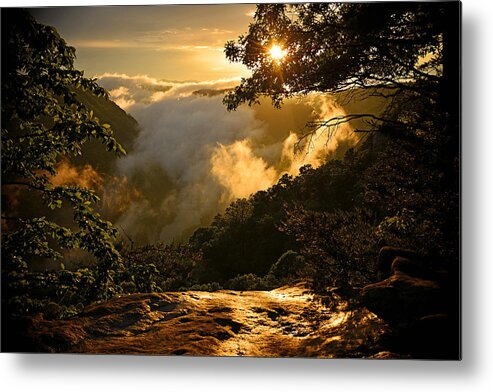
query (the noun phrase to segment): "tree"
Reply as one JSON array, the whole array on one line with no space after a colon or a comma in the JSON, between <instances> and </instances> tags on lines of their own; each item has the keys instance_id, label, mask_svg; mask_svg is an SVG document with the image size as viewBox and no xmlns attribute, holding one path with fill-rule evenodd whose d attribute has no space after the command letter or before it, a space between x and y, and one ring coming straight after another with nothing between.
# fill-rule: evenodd
<instances>
[{"instance_id":1,"label":"tree","mask_svg":"<svg viewBox=\"0 0 493 392\"><path fill-rule=\"evenodd\" d=\"M309 123L300 139L309 138L323 127L330 129L329 136L341 123L364 119L371 124L367 134L376 131L414 143L420 148L432 148L439 158L438 165L443 167L445 182L458 193L460 86L460 2L430 3L393 2L388 3L348 3L266 4L258 5L254 19L247 34L225 45L225 54L230 61L243 63L252 71L251 76L242 80L239 86L225 96L224 103L229 110L235 110L240 104L256 104L261 96L271 97L274 106L280 106L285 98L313 93L331 93L344 100L363 99L373 96L387 97L388 106L380 116L370 113L352 113ZM271 56L272 45L278 45L283 56Z\"/></svg>"},{"instance_id":2,"label":"tree","mask_svg":"<svg viewBox=\"0 0 493 392\"><path fill-rule=\"evenodd\" d=\"M432 102L443 102L442 109L452 115L458 111L459 7L458 3L427 3L396 2L392 3L353 3L269 4L258 5L254 18L247 35L239 37L238 41L228 41L225 47L226 57L233 62L241 62L252 71L251 77L242 79L241 84L225 96L224 102L229 110L234 110L242 103L254 104L262 96L269 96L275 106L280 106L284 98L313 92L330 93L347 93L349 99L374 95L393 97L405 93L411 98L416 96L425 97ZM349 118L335 119L335 123L366 117L382 121L387 119L364 114L350 114ZM273 45L278 45L285 55L281 58L269 55Z\"/></svg>"},{"instance_id":3,"label":"tree","mask_svg":"<svg viewBox=\"0 0 493 392\"><path fill-rule=\"evenodd\" d=\"M368 282L372 275L373 263L377 241L371 212L354 208L348 211L338 210L330 212L309 211L299 206L293 205L280 229L293 236L303 245L301 253L305 260L309 265L313 275L313 285L317 290L329 286L352 286Z\"/></svg>"},{"instance_id":4,"label":"tree","mask_svg":"<svg viewBox=\"0 0 493 392\"><path fill-rule=\"evenodd\" d=\"M388 106L382 114L352 113L307 124L308 131L299 138L309 137L321 127L332 128L329 135L343 122L370 119L374 126L366 131L389 135L376 143L360 143L360 154L366 145L369 153L361 155L365 164L352 167L346 158L341 173L350 168L351 178L337 180L336 171L320 183L340 183L340 190L326 197L332 205L337 194L347 194L346 201L332 210L326 203L321 211L289 208L283 231L299 240L306 261L312 263L317 276L348 283L354 278L348 274L360 270L361 276L379 246L374 233L377 226L391 242L396 238L407 244L420 244L421 237L429 242L430 253L441 256L452 265L458 249L459 129L459 62L460 4L456 2L436 3L393 2L389 3L359 3L263 4L258 6L247 34L225 44L225 54L230 61L244 63L252 74L225 96L224 103L230 111L242 104L256 104L262 96L269 97L278 108L286 98L311 94L334 94L338 99L348 101L376 96L387 98ZM404 220L406 230L394 230ZM451 252L441 251L448 246Z\"/></svg>"},{"instance_id":5,"label":"tree","mask_svg":"<svg viewBox=\"0 0 493 392\"><path fill-rule=\"evenodd\" d=\"M126 153L115 139L110 125L100 123L93 113L77 99L76 89L85 90L97 95L107 97L107 92L92 79L85 78L82 71L74 69L75 49L67 45L54 28L37 23L26 11L17 9L3 9L2 14L2 120L1 125L2 169L2 267L4 271L24 271L36 259L43 258L54 259L61 258L64 249L78 248L88 251L98 260L98 282L103 296L111 286L112 271L119 267L121 259L112 241L116 233L110 222L105 221L93 209L99 198L92 190L76 186L54 186L50 180L57 172L56 167L60 160L80 155L83 145L90 139L98 140L105 145L107 150L120 155ZM45 211L59 209L63 207L72 209L74 224L67 226L47 218ZM27 192L32 200L41 200L47 209L27 213L23 205L17 206L18 194Z\"/></svg>"}]
</instances>

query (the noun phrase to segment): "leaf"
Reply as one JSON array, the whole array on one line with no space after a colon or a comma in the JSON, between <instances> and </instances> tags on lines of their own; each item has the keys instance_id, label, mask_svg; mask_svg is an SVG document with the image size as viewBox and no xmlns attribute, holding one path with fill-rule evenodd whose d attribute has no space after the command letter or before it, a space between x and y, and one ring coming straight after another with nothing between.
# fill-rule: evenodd
<instances>
[{"instance_id":1,"label":"leaf","mask_svg":"<svg viewBox=\"0 0 493 392\"><path fill-rule=\"evenodd\" d=\"M29 196L38 198L44 202L42 210L25 209L21 204L18 210L32 214L22 219L9 233L2 233L2 262L7 259L10 263L1 265L9 272L24 271L39 258L53 259L62 258L59 249L81 248L87 250L99 261L97 278L91 271L89 279L98 280L97 290L101 290L92 298L108 296L113 289L107 282L111 269L118 270L122 258L112 245L116 232L93 211L92 203L100 199L90 191L68 186L53 186L50 181L56 170L61 158L68 159L81 154L85 143L90 139L96 139L104 145L120 146L113 137L108 124L100 126L94 112L80 102L74 89L79 87L97 95L107 95L106 91L93 80L85 78L82 72L74 68L75 49L68 46L55 29L38 23L27 11L20 9L4 9L2 13L2 53L7 53L15 60L2 63L2 73L10 77L1 79L2 105L2 175L6 178L25 178L32 187ZM61 214L50 213L50 219L40 216L63 206L72 209L74 220L60 219ZM60 288L57 275L49 275L53 280L46 284ZM20 203L29 203L31 199L20 197ZM7 138L23 132L15 141Z\"/></svg>"}]
</instances>

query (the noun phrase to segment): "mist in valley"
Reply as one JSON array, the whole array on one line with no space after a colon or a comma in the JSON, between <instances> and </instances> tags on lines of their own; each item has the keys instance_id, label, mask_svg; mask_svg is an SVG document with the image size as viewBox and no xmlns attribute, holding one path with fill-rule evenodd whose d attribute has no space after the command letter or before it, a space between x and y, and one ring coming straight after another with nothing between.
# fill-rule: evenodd
<instances>
[{"instance_id":1,"label":"mist in valley","mask_svg":"<svg viewBox=\"0 0 493 392\"><path fill-rule=\"evenodd\" d=\"M341 125L330 141L326 129L320 129L310 142L298 145L299 137L309 130L305 127L308 122L346 114L344 108L331 98L318 95L302 99L290 100L280 109L274 109L266 99L258 106L240 108L228 113L222 102L224 91L233 87L238 80L224 80L195 83L181 83L162 81L145 76L132 76L116 74L98 75L98 82L110 92L110 98L138 121L138 130L126 156L118 160L111 175L125 183L126 189L119 190L129 195L115 202L114 193L106 190L109 200L103 200L107 213L114 215L114 209L119 211L116 226L122 230L122 236L138 244L185 241L198 227L208 225L216 214L221 213L230 203L239 198L246 198L257 191L269 188L285 173L297 176L302 165L317 167L332 156L340 155L358 140L349 124Z\"/></svg>"}]
</instances>

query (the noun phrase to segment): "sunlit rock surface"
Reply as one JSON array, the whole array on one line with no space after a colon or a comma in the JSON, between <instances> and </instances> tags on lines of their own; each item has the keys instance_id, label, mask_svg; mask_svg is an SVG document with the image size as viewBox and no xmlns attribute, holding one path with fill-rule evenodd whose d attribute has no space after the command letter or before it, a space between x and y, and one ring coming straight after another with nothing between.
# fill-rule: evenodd
<instances>
[{"instance_id":1,"label":"sunlit rock surface","mask_svg":"<svg viewBox=\"0 0 493 392\"><path fill-rule=\"evenodd\" d=\"M363 307L353 307L341 298L328 302L316 297L302 284L267 291L232 291L135 294L117 298L103 304L87 307L81 315L72 319L60 321L48 321L39 316L33 319L30 335L39 351L89 353L224 356L298 357L389 357L393 354L377 355L381 350L377 342L381 334L385 333L387 328L384 322Z\"/></svg>"}]
</instances>

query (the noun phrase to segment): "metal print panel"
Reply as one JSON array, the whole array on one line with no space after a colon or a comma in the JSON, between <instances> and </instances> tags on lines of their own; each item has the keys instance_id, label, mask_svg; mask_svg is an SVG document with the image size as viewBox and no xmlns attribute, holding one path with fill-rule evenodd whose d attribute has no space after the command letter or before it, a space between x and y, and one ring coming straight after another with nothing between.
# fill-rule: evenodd
<instances>
[{"instance_id":1,"label":"metal print panel","mask_svg":"<svg viewBox=\"0 0 493 392\"><path fill-rule=\"evenodd\" d=\"M460 2L374 2L368 3L239 4L2 9L1 153L2 187L2 351L21 352L335 358L460 359L460 180Z\"/></svg>"}]
</instances>

